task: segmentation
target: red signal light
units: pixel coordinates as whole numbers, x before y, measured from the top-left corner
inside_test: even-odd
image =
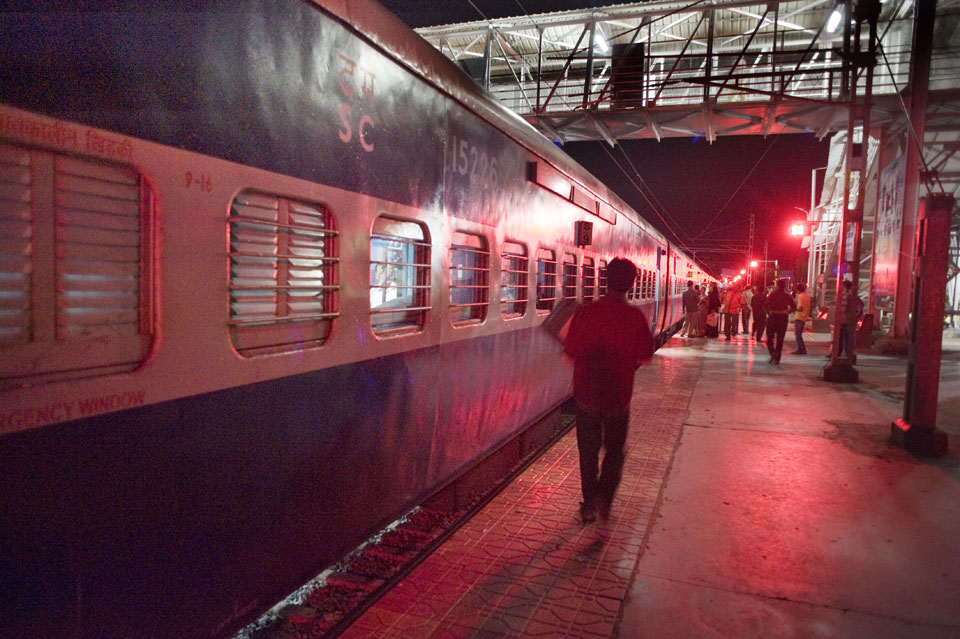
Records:
[[[795,223],[791,225],[791,236],[802,236],[806,234],[805,229],[806,225],[802,223]]]

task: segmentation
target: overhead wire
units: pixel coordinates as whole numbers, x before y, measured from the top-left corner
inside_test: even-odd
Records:
[[[772,136],[771,141],[753,166],[724,204],[717,212],[711,220],[703,228],[705,229],[710,227],[722,213],[741,189],[753,173],[763,160],[774,144],[779,136]],[[693,241],[702,237],[707,232],[702,230],[698,235],[693,237]]]
[[[477,6],[472,0],[466,0],[466,2],[478,12],[484,21],[490,22],[490,20]]]
[[[674,237],[674,242],[686,249],[688,249],[687,245],[680,237],[674,229],[674,226],[664,218],[657,206],[653,203],[641,187],[640,187],[629,173],[605,145],[601,146],[608,155],[636,189],[644,199],[663,224],[667,231],[671,233]],[[635,174],[643,181],[639,174],[634,167]]]

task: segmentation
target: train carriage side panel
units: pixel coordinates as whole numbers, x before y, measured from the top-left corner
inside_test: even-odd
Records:
[[[536,311],[536,250],[541,244],[576,257],[578,266],[588,252],[598,260],[625,253],[642,263],[663,239],[547,141],[535,139],[528,126],[513,123],[466,84],[455,102],[347,25],[298,0],[232,0],[198,8],[187,1],[127,12],[4,15],[4,38],[27,31],[38,35],[0,48],[8,73],[0,77],[5,102],[19,108],[0,107],[0,137],[19,147],[131,166],[141,174],[156,196],[156,295],[142,311],[157,318],[157,344],[137,371],[58,381],[38,377],[0,390],[5,409],[0,412],[0,504],[10,516],[0,526],[3,629],[8,635],[214,636],[225,633],[336,558],[567,396],[570,371],[556,364],[560,348],[537,328],[545,315]],[[239,228],[230,216],[238,198],[251,193],[327,206],[336,223],[337,314],[320,348],[283,348],[253,356],[231,339],[232,273],[229,242]],[[428,247],[429,310],[417,332],[387,335],[371,330],[372,233],[381,217],[416,225]],[[504,241],[525,244],[529,252],[526,315],[506,321],[499,315],[498,285],[490,281],[488,316],[478,323],[454,327],[450,313],[450,245],[455,231],[486,237],[493,266]],[[616,223],[595,219],[595,245],[578,249],[571,238],[585,208],[528,180],[525,170],[531,161],[553,166],[583,193],[622,210]],[[92,33],[102,35],[85,56],[53,42],[88,42]],[[368,4],[330,3],[342,15]],[[414,36],[388,28],[397,43]],[[472,373],[483,380],[475,390],[466,381]],[[418,146],[431,151],[410,160]]]

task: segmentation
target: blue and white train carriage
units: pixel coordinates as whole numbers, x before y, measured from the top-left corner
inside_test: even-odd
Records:
[[[682,318],[677,303],[683,280],[707,276],[609,190],[538,133],[491,100],[447,60],[372,1],[224,0],[200,4],[181,0],[110,11],[38,11],[0,15],[0,497],[0,632],[5,637],[215,637],[229,633],[566,400],[572,379],[556,344],[537,328],[559,298],[591,299],[605,291],[604,263],[619,254],[643,269],[630,299],[645,309],[657,333],[667,335]]]

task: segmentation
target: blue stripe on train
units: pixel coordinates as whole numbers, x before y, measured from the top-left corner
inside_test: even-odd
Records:
[[[139,637],[210,637],[268,606],[444,483],[566,396],[570,373],[560,362],[559,346],[540,330],[526,329],[201,395],[20,433],[0,439],[0,549],[0,628],[4,636]]]

